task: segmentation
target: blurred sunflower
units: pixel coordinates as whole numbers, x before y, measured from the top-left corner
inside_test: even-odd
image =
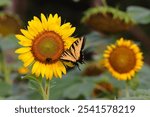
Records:
[[[121,92],[118,88],[113,86],[114,85],[107,81],[101,81],[96,83],[92,93],[92,97],[95,98],[101,98],[114,99],[118,98],[121,94]]]
[[[18,69],[18,73],[21,74],[27,74],[29,71],[30,70],[26,67],[21,67]]]
[[[92,62],[88,64],[87,65],[82,74],[84,75],[82,76],[97,76],[102,74],[105,70],[103,63],[103,60],[98,60],[100,61]]]
[[[129,16],[129,14],[116,8],[115,8],[108,6],[102,6],[98,7],[95,7],[91,8],[86,11],[85,11],[84,15],[82,19],[82,23],[84,23],[86,25],[99,32],[108,33],[108,34],[110,33],[114,33],[123,32],[128,30],[135,25],[135,21]]]
[[[98,83],[96,83],[95,87],[92,93],[93,97],[98,97],[103,93],[107,93],[105,94],[112,93],[114,92],[114,88],[112,84],[108,82],[104,81]]]
[[[132,41],[128,40],[124,40],[122,37],[121,39],[117,41],[115,45],[111,45],[107,47],[107,50],[105,50],[104,55],[105,60],[104,63],[105,66],[113,76],[119,80],[129,80],[136,74],[134,73],[138,71],[142,68],[143,62],[143,56],[141,51],[140,53],[140,48],[135,44]]]
[[[41,20],[38,18],[34,16],[33,20],[29,21],[28,24],[27,30],[21,29],[22,35],[16,35],[16,36],[19,41],[19,45],[24,46],[16,50],[15,52],[19,54],[18,58],[24,62],[24,66],[26,67],[30,65],[32,65],[32,74],[35,74],[37,77],[41,75],[42,77],[46,77],[47,79],[51,79],[53,76],[61,78],[62,77],[62,73],[66,74],[66,67],[64,66],[72,66],[72,64],[67,62],[60,61],[60,57],[62,53],[72,45],[72,43],[78,38],[71,37],[71,36],[75,30],[75,27],[70,27],[73,26],[69,23],[66,23],[62,25],[61,24],[61,17],[59,17],[56,13],[53,17],[51,13],[47,19],[44,14],[41,14]]]
[[[8,34],[13,34],[20,33],[19,29],[21,28],[21,21],[19,17],[14,14],[2,13],[0,13],[0,35],[5,36],[10,35]]]

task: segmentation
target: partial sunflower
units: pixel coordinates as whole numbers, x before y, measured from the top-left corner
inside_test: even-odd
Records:
[[[88,65],[87,63],[87,66],[84,70],[82,74],[84,76],[97,76],[102,74],[105,70],[103,63],[103,60],[99,60],[99,61],[89,63]]]
[[[93,97],[98,97],[103,95],[101,94],[105,95],[102,93],[109,94],[110,93],[111,95],[114,91],[114,88],[112,84],[108,82],[104,81],[97,83],[96,84],[94,88],[92,96],[93,94]]]
[[[20,33],[19,29],[21,28],[21,21],[19,17],[14,14],[2,13],[0,13],[0,35],[5,36],[12,34]]]
[[[125,12],[115,8],[108,6],[99,6],[101,7],[97,7],[91,8],[86,11],[85,12],[81,22],[95,30],[99,32],[108,33],[116,33],[126,31],[128,30],[135,25],[135,21],[130,17],[128,13]]]
[[[47,79],[51,79],[53,76],[61,78],[62,77],[62,73],[66,74],[66,67],[64,66],[72,66],[72,64],[67,62],[60,61],[60,57],[65,50],[68,49],[77,38],[71,37],[71,36],[75,30],[75,27],[70,27],[73,26],[69,23],[66,23],[62,25],[61,24],[61,17],[59,17],[56,13],[53,17],[51,13],[47,19],[44,14],[41,14],[41,20],[38,18],[34,16],[33,20],[32,20],[28,22],[27,30],[21,29],[22,35],[16,35],[16,36],[19,41],[19,45],[24,46],[16,50],[15,52],[19,54],[18,58],[23,61],[25,67],[32,65],[32,74],[35,74],[37,77],[41,75],[42,77],[46,77]]]
[[[28,73],[29,71],[30,70],[26,67],[20,67],[18,70],[19,75],[20,74],[24,74],[23,75]]]
[[[135,44],[132,41],[128,40],[124,40],[122,37],[121,39],[117,41],[115,45],[111,44],[113,45],[108,46],[104,53],[104,64],[105,66],[113,76],[119,80],[130,80],[135,74],[138,71],[142,68],[143,62],[143,56],[141,51],[140,53],[140,48]]]
[[[105,81],[101,81],[96,83],[92,93],[92,97],[95,98],[107,98],[111,99],[118,98],[121,94],[120,90],[116,87],[114,87],[110,82],[103,80]]]

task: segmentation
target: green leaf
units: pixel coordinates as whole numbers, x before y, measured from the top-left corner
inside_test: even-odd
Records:
[[[43,93],[42,88],[43,88],[41,84],[40,86],[40,83],[37,81],[31,80],[29,82],[29,89],[30,89],[36,92],[37,93],[41,94],[42,97]]]
[[[37,81],[30,80],[29,83],[29,89],[36,90],[34,91],[39,91],[39,87],[40,87]]]
[[[28,99],[33,100],[42,100],[42,97],[39,93],[32,91],[31,90],[27,96]]]
[[[29,81],[29,89],[30,89],[36,92],[36,93],[40,93],[42,96],[43,92],[42,88],[43,90],[43,84],[42,86],[43,81],[42,77],[38,77],[38,78],[33,75],[27,75],[22,78],[24,79],[28,79]]]
[[[0,97],[3,97],[8,96],[12,94],[12,86],[8,84],[3,81],[0,81]]]
[[[21,79],[26,79],[30,80],[37,81],[37,78],[33,75],[26,75],[21,77],[23,78]]]
[[[145,8],[137,6],[129,6],[127,9],[127,11],[132,18],[138,23],[142,24],[146,24],[150,23],[150,9]]]
[[[130,91],[130,96],[128,97],[122,97],[119,99],[128,100],[149,100],[150,98],[150,89],[139,89],[135,91],[131,90]]]
[[[65,90],[63,95],[64,97],[68,97],[70,99],[75,99],[81,96],[85,96],[83,97],[88,98],[91,96],[93,88],[94,88],[94,84],[90,82],[86,82],[82,83],[83,82],[79,83],[73,85],[69,87]]]
[[[12,49],[17,47],[20,45],[17,44],[17,40],[14,35],[10,35],[6,37],[3,37],[5,38],[0,37],[0,47],[4,50]]]
[[[0,48],[0,73],[2,69],[3,58],[3,55],[1,47]]]
[[[98,46],[103,45],[107,45],[109,43],[113,42],[113,40],[117,38],[116,36],[112,36],[110,37],[106,36],[106,37],[101,34],[97,32],[92,32],[90,33],[85,36],[86,38],[86,43],[85,48]]]
[[[0,0],[0,6],[2,6],[9,5],[11,2],[11,0]]]
[[[129,85],[131,89],[136,90],[138,87],[140,82],[138,77],[135,76],[134,78],[128,81],[128,85]]]
[[[66,78],[58,79],[54,78],[51,82],[50,97],[50,99],[63,99],[64,98],[63,95],[64,97],[63,92],[71,86],[81,81],[77,78],[67,77]]]
[[[37,78],[35,75],[33,75],[29,74],[29,75],[22,76],[22,79],[26,79],[37,82],[38,80],[38,82],[42,82],[42,77],[41,76]]]
[[[145,64],[144,65],[140,71],[139,72],[138,74],[137,72],[137,76],[140,81],[140,83],[138,88],[143,89],[149,89],[150,87],[149,82],[150,84],[150,66]]]

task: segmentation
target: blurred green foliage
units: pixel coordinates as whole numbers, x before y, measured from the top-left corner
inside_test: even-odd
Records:
[[[145,8],[137,6],[129,6],[127,9],[127,11],[134,19],[138,24],[146,24],[150,23],[150,9]]]
[[[10,4],[11,2],[11,0],[0,0],[0,6],[6,6]]]

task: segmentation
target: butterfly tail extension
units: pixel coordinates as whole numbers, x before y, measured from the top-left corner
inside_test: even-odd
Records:
[[[80,71],[81,71],[81,70],[78,63],[75,63],[75,64]]]

